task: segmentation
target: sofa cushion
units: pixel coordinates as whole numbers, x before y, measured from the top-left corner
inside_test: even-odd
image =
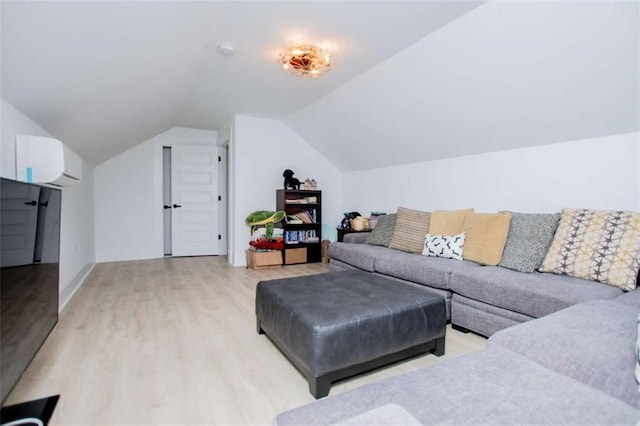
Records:
[[[502,258],[499,264],[500,266],[522,272],[533,272],[539,268],[542,263],[552,241],[560,219],[560,214],[531,214],[510,212],[512,216],[510,224],[509,231]]]
[[[625,304],[637,307],[640,309],[640,288],[632,291],[626,292],[612,300],[613,302]]]
[[[563,209],[561,219],[554,238],[542,266],[541,271],[568,275],[601,282],[627,290],[633,290],[636,286],[636,282],[640,266],[640,212],[631,212],[579,209]]]
[[[505,328],[513,326],[523,322],[529,321],[534,319],[533,317],[519,313],[465,297],[458,294],[452,294],[451,301],[451,323],[487,337]]]
[[[422,254],[423,255],[431,257],[437,257],[460,260],[463,260],[463,252],[465,244],[465,233],[461,233],[461,234],[449,236],[426,234]]]
[[[544,316],[578,303],[596,299],[611,299],[621,294],[621,290],[615,287],[577,278],[546,273],[531,273],[527,274],[500,267],[490,266],[485,266],[480,268],[452,271],[450,287],[454,292],[466,297],[536,318]]]
[[[636,380],[640,385],[640,313],[636,321],[636,329],[637,331],[635,353],[635,376]],[[640,393],[640,386],[638,386],[638,390]]]
[[[445,290],[450,290],[450,279],[452,271],[456,270],[477,269],[481,266],[472,262],[441,258],[429,257],[390,249],[384,255],[376,257],[375,268],[376,272],[413,282]]]
[[[396,223],[391,240],[389,244],[389,248],[400,250],[413,253],[421,253],[422,251],[425,236],[429,229],[430,217],[430,213],[426,212],[399,207],[397,211]]]
[[[329,247],[329,253],[330,257],[337,259],[344,263],[351,265],[363,270],[370,272],[374,272],[374,263],[376,256],[386,252],[390,249],[383,247],[365,244],[351,244],[340,242],[332,242]]]
[[[625,306],[608,301],[598,300],[577,305],[537,320],[524,323],[498,332],[490,338],[490,342],[513,350],[547,368],[591,386],[640,409],[640,394],[634,376],[635,353],[632,346],[636,339],[638,309],[631,306]]]
[[[511,216],[509,213],[471,213],[466,215],[464,223],[464,230],[466,234],[465,246],[463,255],[465,259],[486,265],[496,265],[500,262],[507,238]]]
[[[402,407],[396,404],[385,404],[355,416],[335,424],[335,426],[375,426],[392,425],[415,426],[423,426],[420,422]]]
[[[394,376],[305,405],[278,415],[272,424],[276,426],[313,425],[332,425],[387,404],[395,404],[403,408],[421,424],[472,424],[499,425],[522,424],[636,424],[639,411],[607,394],[545,368],[521,355],[496,345],[485,350],[449,359],[417,371]]]
[[[475,210],[471,208],[469,209],[446,211],[433,211],[431,214],[428,232],[435,235],[454,235],[462,233],[466,216]]]
[[[378,218],[376,225],[366,239],[364,243],[368,244],[388,247],[391,241],[392,236],[393,236],[396,223],[396,214],[390,214],[388,215],[383,215]]]

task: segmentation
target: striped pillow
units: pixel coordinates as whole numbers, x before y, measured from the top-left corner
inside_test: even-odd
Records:
[[[430,221],[430,213],[426,212],[399,207],[397,211],[396,222],[392,238],[388,248],[400,250],[413,253],[422,253],[425,236],[428,232]]]

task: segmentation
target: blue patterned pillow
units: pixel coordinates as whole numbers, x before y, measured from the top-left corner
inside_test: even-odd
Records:
[[[466,233],[464,233],[449,236],[426,234],[424,248],[422,254],[431,257],[439,257],[452,259],[463,260],[463,252]]]

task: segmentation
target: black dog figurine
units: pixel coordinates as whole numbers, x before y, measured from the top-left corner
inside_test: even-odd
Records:
[[[300,188],[300,182],[297,178],[293,177],[294,173],[291,169],[287,169],[283,171],[284,183],[284,189],[294,189],[299,190]]]

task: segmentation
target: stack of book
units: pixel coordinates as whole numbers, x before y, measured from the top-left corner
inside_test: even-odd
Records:
[[[289,215],[287,217],[287,223],[292,224],[316,223],[317,214],[316,209],[312,209],[308,211],[302,211],[295,214]]]
[[[313,204],[317,203],[317,197],[315,196],[308,196],[310,197],[305,197],[297,199],[289,199],[285,200],[286,205],[287,204]]]
[[[298,231],[285,231],[284,235],[284,239],[286,244],[309,243],[315,243],[319,242],[319,238],[317,235],[315,230],[300,230]]]

